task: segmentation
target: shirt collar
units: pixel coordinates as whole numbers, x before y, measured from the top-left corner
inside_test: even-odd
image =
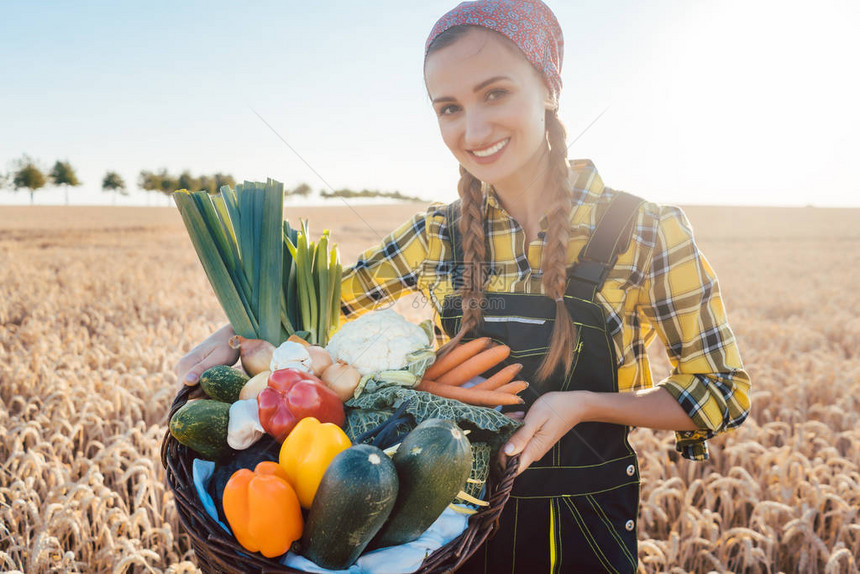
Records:
[[[601,195],[605,187],[603,182],[593,162],[588,159],[569,160],[572,181],[571,198],[573,210],[583,203],[586,198],[590,195],[597,197]],[[486,218],[492,217],[492,208],[509,216],[502,206],[498,197],[493,188],[485,185],[484,192],[484,214]],[[547,229],[547,216],[543,215],[540,220],[541,231]]]

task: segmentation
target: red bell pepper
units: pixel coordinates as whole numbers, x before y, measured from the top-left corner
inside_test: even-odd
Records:
[[[321,380],[314,375],[300,370],[288,368],[274,371],[269,376],[266,388],[261,391],[257,397],[258,410],[260,422],[266,432],[282,443],[300,419],[310,416],[317,418],[322,423],[333,423],[341,427],[346,420],[342,402],[334,392],[327,388]]]

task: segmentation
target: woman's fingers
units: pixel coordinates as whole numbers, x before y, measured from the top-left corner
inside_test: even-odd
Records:
[[[541,443],[545,441],[536,437],[542,425],[535,416],[526,416],[524,420],[524,425],[514,433],[508,441],[503,450],[504,459],[502,465],[506,465],[508,456],[513,456],[517,454],[521,454],[518,474],[527,468],[536,459],[532,458],[535,446],[531,446],[536,439]]]
[[[529,467],[535,461],[541,459],[560,438],[579,422],[579,418],[570,407],[575,401],[573,392],[560,393],[554,392],[542,396],[531,408],[526,415],[523,426],[514,433],[503,449],[503,455],[510,456],[520,454],[519,474]]]
[[[229,350],[226,352],[213,345],[208,345],[201,347],[195,348],[180,360],[174,369],[177,375],[178,386],[185,385],[192,386],[197,384],[202,373],[213,366],[221,364],[227,364],[231,357]],[[235,359],[230,364],[234,363]]]
[[[181,383],[186,381],[186,377],[189,377],[187,384],[194,384],[199,377],[199,372],[196,377],[192,373],[192,368],[198,364],[200,359],[197,350],[194,349],[179,360],[173,369],[177,377],[177,381]]]
[[[186,385],[191,386],[197,384],[202,373],[210,367],[204,362],[206,357],[204,357],[190,368],[182,379],[182,382]]]
[[[177,384],[180,389],[183,384],[190,386],[197,384],[202,373],[215,365],[233,365],[238,359],[238,350],[231,348],[228,343],[230,337],[234,334],[232,328],[228,324],[211,335],[205,340],[190,351],[178,361],[174,369],[177,379]]]
[[[505,453],[510,456],[520,453],[520,460],[518,475],[526,469],[535,461],[541,459],[546,452],[554,445],[558,438],[553,437],[551,432],[548,432],[544,424],[536,428],[530,428],[528,434],[523,433],[521,436],[514,435],[505,448]]]

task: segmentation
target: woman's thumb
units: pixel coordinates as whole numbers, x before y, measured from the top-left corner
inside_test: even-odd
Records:
[[[514,433],[505,445],[503,451],[506,456],[513,456],[522,452],[534,434],[536,429],[527,423]]]
[[[186,385],[191,386],[197,384],[201,375],[204,370],[204,366],[200,363],[196,363],[191,369],[190,368],[181,381]]]

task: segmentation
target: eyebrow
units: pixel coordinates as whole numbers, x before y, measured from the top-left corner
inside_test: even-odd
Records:
[[[506,76],[495,76],[483,81],[477,85],[473,88],[473,92],[477,92],[481,90],[487,86],[501,80],[511,80]],[[435,103],[447,102],[455,101],[455,98],[446,96],[433,99],[432,101],[435,105]]]

